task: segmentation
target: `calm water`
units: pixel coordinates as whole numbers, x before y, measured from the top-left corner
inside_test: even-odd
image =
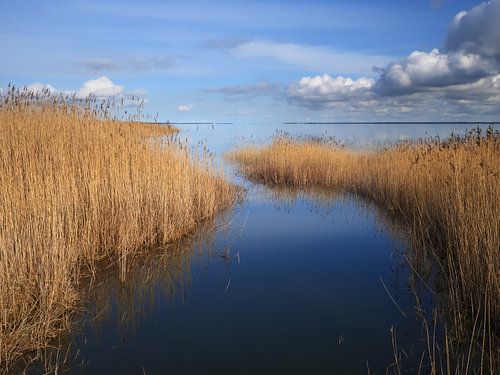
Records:
[[[200,231],[193,239],[165,252],[160,249],[137,259],[125,281],[121,283],[113,269],[99,276],[90,301],[85,323],[70,336],[69,361],[72,373],[93,374],[366,374],[368,365],[371,373],[382,374],[393,361],[390,328],[395,327],[399,346],[405,349],[409,363],[417,363],[423,348],[421,324],[415,315],[413,295],[409,287],[409,271],[401,254],[406,248],[404,236],[389,224],[375,209],[351,197],[289,191],[274,191],[254,185],[237,176],[226,166],[230,178],[248,189],[246,200],[219,219],[216,231]],[[354,147],[372,145],[389,140],[461,133],[471,126],[449,125],[285,125],[280,128],[295,134],[331,135],[348,142]],[[187,125],[181,129],[192,144],[202,141],[217,154],[243,143],[268,142],[277,128],[260,125]],[[427,296],[423,303],[430,308],[434,302]]]

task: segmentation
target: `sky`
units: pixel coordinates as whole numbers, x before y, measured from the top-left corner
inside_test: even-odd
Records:
[[[124,98],[127,105],[133,106],[132,98],[144,99],[143,113],[158,121],[186,122],[197,121],[247,123],[280,123],[284,121],[500,121],[500,0],[486,2],[449,0],[392,0],[295,1],[291,0],[215,1],[95,1],[91,0],[53,1],[28,0],[20,1],[0,0],[0,87],[4,93],[9,83],[35,91],[46,89],[55,94],[68,93],[81,97]]]

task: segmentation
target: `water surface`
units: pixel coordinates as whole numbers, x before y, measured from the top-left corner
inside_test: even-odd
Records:
[[[395,328],[398,344],[404,351],[408,363],[417,363],[424,348],[422,326],[414,310],[415,301],[409,283],[409,270],[402,254],[408,250],[403,232],[392,226],[377,209],[351,196],[309,192],[274,190],[252,184],[234,173],[232,167],[225,165],[228,177],[247,188],[246,199],[218,220],[217,230],[199,232],[194,238],[171,249],[158,249],[137,259],[125,281],[120,281],[116,272],[100,275],[89,303],[85,323],[70,335],[72,372],[84,374],[333,374],[384,373],[393,360],[391,328]],[[285,125],[278,127],[292,134],[329,135],[345,141],[356,147],[378,144],[384,141],[433,136],[447,137],[451,132],[462,133],[471,125],[417,125]],[[181,134],[193,144],[201,141],[218,154],[240,144],[268,142],[277,129],[260,125],[183,125]],[[428,296],[423,302],[430,310],[434,301]]]

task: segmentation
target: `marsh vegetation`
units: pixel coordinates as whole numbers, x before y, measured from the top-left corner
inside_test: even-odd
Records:
[[[278,133],[271,145],[244,147],[227,155],[227,159],[236,163],[242,174],[251,180],[275,186],[320,187],[346,193],[352,193],[374,203],[390,216],[406,227],[412,246],[411,256],[412,266],[419,277],[425,278],[436,294],[442,289],[439,307],[439,315],[444,326],[443,340],[439,349],[429,347],[427,354],[431,372],[462,373],[472,372],[495,373],[499,367],[498,324],[500,317],[500,186],[500,134],[489,127],[485,132],[478,129],[463,136],[451,136],[448,140],[430,139],[398,142],[370,152],[350,150],[332,139],[320,138],[296,138]],[[431,258],[436,266],[430,270],[426,263]],[[431,334],[429,340],[433,341],[436,337]]]
[[[2,97],[0,104],[0,362],[6,371],[15,359],[30,351],[50,345],[51,341],[70,326],[73,314],[84,298],[79,287],[82,277],[94,274],[104,264],[116,264],[121,278],[125,278],[133,255],[151,246],[168,244],[190,234],[202,222],[210,219],[218,212],[234,203],[238,196],[238,189],[227,181],[207,152],[192,154],[186,144],[171,136],[177,131],[170,126],[150,125],[113,119],[108,113],[109,106],[100,106],[90,100],[83,103],[67,98],[38,95],[13,89]]]
[[[112,119],[113,109],[96,102],[9,92],[0,103],[0,356],[3,372],[23,369],[50,372],[66,370],[77,373],[100,371],[140,372],[249,373],[308,371],[353,372],[374,371],[422,373],[494,373],[498,368],[499,133],[490,129],[448,139],[411,140],[366,148],[347,147],[326,136],[323,128],[286,127],[305,133],[317,131],[317,137],[293,137],[281,132],[270,146],[248,146],[226,155],[250,181],[221,173],[219,161],[204,145],[224,152],[246,133],[253,135],[242,141],[260,142],[259,131],[267,138],[273,130],[267,127],[184,126],[180,133],[189,137],[190,148],[173,127]],[[214,220],[242,195],[228,177],[247,187],[247,197],[216,231]],[[345,127],[333,126],[334,132],[350,136]],[[352,132],[375,130],[358,126]],[[408,129],[393,127],[394,135]]]

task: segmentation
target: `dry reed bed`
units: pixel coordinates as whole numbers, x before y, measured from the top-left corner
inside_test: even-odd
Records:
[[[401,143],[371,152],[355,152],[335,143],[315,140],[295,140],[287,136],[278,136],[271,145],[260,147],[246,147],[228,154],[227,158],[236,163],[243,174],[254,181],[275,185],[287,185],[300,187],[317,186],[357,194],[375,203],[403,222],[409,230],[416,260],[434,257],[446,282],[446,297],[443,307],[451,330],[449,344],[455,347],[465,345],[465,355],[454,359],[463,363],[450,366],[450,374],[455,367],[460,374],[472,361],[468,352],[477,351],[468,345],[478,346],[480,368],[494,369],[499,363],[498,334],[500,313],[500,134],[492,129],[482,133],[479,129],[463,137],[452,137],[446,141],[432,140]]]
[[[97,260],[108,259],[119,262],[122,278],[126,272],[128,255],[145,246],[169,243],[191,233],[199,223],[235,202],[238,195],[238,189],[226,181],[209,156],[192,156],[185,145],[171,138],[167,140],[157,137],[175,132],[173,128],[116,121],[100,118],[93,113],[67,101],[33,99],[32,94],[10,94],[0,102],[0,363],[5,366],[27,351],[46,346],[61,330],[68,327],[71,313],[82,298],[78,290],[78,283],[83,271],[96,271]]]

